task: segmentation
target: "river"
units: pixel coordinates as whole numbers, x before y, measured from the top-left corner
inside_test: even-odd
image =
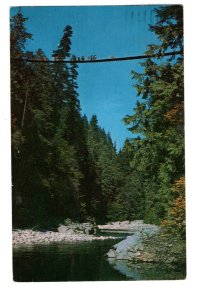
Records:
[[[112,246],[120,240],[99,240],[97,241],[71,242],[37,245],[26,245],[13,247],[13,277],[15,281],[22,282],[38,282],[73,281],[116,281],[139,280],[183,279],[185,276],[185,266],[177,267],[167,265],[149,264],[150,263],[145,264],[129,265],[124,261],[113,262],[106,259],[105,255]]]

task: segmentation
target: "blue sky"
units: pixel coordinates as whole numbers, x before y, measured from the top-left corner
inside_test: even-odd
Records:
[[[37,7],[22,7],[22,11],[25,17],[29,18],[26,23],[27,31],[33,34],[33,40],[27,44],[27,49],[32,50],[42,49],[50,59],[53,51],[57,48],[59,41],[63,34],[63,30],[66,25],[72,25],[73,31],[71,53],[77,56],[86,56],[95,55],[99,58],[108,58],[112,56],[118,57],[140,55],[144,53],[148,44],[157,43],[156,35],[149,31],[149,24],[154,24],[156,20],[154,10],[159,6],[141,5],[139,6],[71,6],[55,7],[51,6]],[[133,87],[134,82],[131,78],[131,70],[140,71],[142,70],[139,64],[142,61],[126,61],[92,64],[79,64],[78,91],[82,110],[82,114],[86,114],[90,119],[93,114],[97,115],[99,121],[99,125],[111,134],[113,141],[115,141],[118,149],[122,147],[125,139],[133,136],[127,129],[122,120],[125,115],[132,114],[137,99],[135,90]],[[11,15],[16,14],[17,8],[11,8]]]

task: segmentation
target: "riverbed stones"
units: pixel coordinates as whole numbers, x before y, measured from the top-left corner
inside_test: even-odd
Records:
[[[81,233],[87,234],[88,235],[97,233],[96,232],[96,226],[91,223],[87,222],[88,223],[75,223],[70,220],[71,219],[66,219],[64,222],[64,226],[62,223],[57,229],[57,231],[61,233],[68,233],[72,234]]]
[[[143,223],[143,220],[127,221],[128,220],[119,222],[121,221],[108,223],[104,225],[97,225],[98,229],[99,229],[102,231],[124,231],[133,232],[133,233],[139,230],[142,230],[147,228],[149,224],[147,224]]]
[[[140,262],[147,263],[165,263],[169,264],[174,263],[184,265],[186,260],[186,247],[185,240],[179,236],[173,235],[168,233],[164,229],[154,225],[150,225],[146,224],[146,228],[138,231],[133,234],[112,247],[107,254],[108,259],[113,265],[118,265],[117,261],[124,260],[127,264],[131,263],[135,264]]]
[[[65,242],[86,241],[101,240],[112,239],[116,239],[116,237],[110,236],[102,236],[88,235],[84,233],[80,232],[75,232],[71,230],[68,230],[64,232],[58,232],[48,231],[44,232],[38,231],[34,231],[30,229],[26,229],[28,230],[14,230],[13,233],[13,246],[21,245],[42,244],[54,243],[61,242]]]
[[[128,237],[112,247],[107,254],[107,258],[112,258],[118,260],[132,260],[138,258],[141,254],[144,248],[143,244],[144,240],[151,237],[160,231],[159,227],[155,225],[148,224],[144,224],[143,228],[139,230],[132,235]]]

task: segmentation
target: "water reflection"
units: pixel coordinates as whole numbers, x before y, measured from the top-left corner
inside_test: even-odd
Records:
[[[184,266],[178,268],[177,266],[155,264],[145,263],[136,265],[120,260],[107,259],[105,255],[112,246],[120,240],[106,240],[102,241],[57,243],[46,245],[18,246],[13,249],[13,275],[15,281],[22,281],[24,282],[37,281],[104,281],[139,280],[184,279],[185,275],[185,270]]]
[[[186,275],[186,273],[185,266],[181,265],[166,264],[154,263],[139,263],[135,264],[132,262],[128,262],[124,260],[117,260],[109,258],[108,260],[111,266],[116,270],[127,277],[128,278],[134,280],[170,280],[185,279]]]
[[[113,269],[106,259],[104,254],[117,242],[114,240],[106,240],[104,241],[81,242],[69,243],[57,243],[49,245],[39,245],[18,247],[14,248],[13,257],[13,266],[14,280],[17,281],[89,281],[127,280],[126,276]]]

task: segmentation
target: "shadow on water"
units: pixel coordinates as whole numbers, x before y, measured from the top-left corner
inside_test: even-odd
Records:
[[[13,255],[13,275],[15,281],[25,282],[36,281],[104,281],[113,280],[117,281],[124,280],[128,280],[125,275],[121,274],[113,268],[106,259],[105,255],[108,251],[118,240],[105,240],[103,241],[65,243],[57,243],[49,245],[38,245],[18,247],[14,248]]]
[[[122,260],[120,260],[108,259],[109,262],[115,270],[119,271],[120,273],[125,275],[130,280],[176,280],[185,279],[186,275],[185,265],[162,264],[158,263],[132,263]]]
[[[158,280],[185,279],[185,266],[178,266],[145,263],[139,264],[130,264],[125,261],[108,260],[105,255],[112,246],[119,242],[119,238],[115,240],[102,240],[86,242],[74,242],[58,243],[42,245],[30,245],[14,247],[13,254],[13,276],[15,281],[22,282],[33,282],[76,281],[116,281],[139,280]]]

